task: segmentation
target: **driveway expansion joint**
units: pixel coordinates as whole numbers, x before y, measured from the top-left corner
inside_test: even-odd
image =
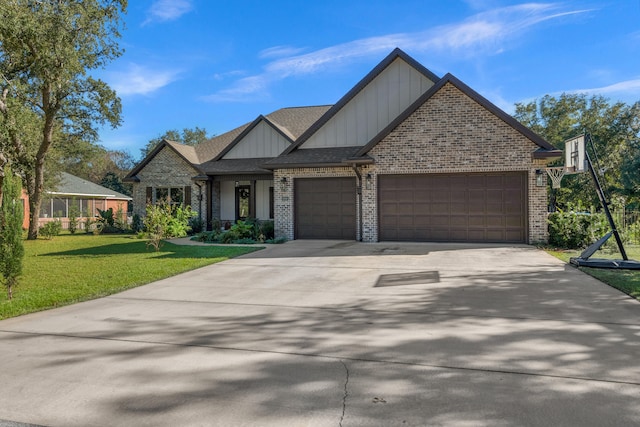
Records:
[[[143,340],[89,336],[55,333],[4,330],[0,329],[0,333],[35,336],[42,336],[75,339],[81,339],[118,342],[151,345],[159,345],[190,348],[200,348],[227,351],[284,355],[344,361],[345,360],[356,362],[389,364],[403,366],[413,366],[445,370],[466,371],[493,374],[520,375],[534,377],[564,379],[591,382],[640,386],[640,382],[584,377],[568,375],[548,374],[533,372],[526,372],[502,369],[479,368],[428,363],[379,359],[373,359],[358,357],[347,357],[316,353],[307,353],[291,351],[283,351],[222,346]]]
[[[346,411],[347,400],[348,396],[348,389],[349,377],[350,375],[349,370],[346,364],[343,360],[340,360],[340,362],[343,366],[344,367],[346,376],[344,386],[344,393],[342,403],[342,412],[339,423],[339,427],[342,427]]]

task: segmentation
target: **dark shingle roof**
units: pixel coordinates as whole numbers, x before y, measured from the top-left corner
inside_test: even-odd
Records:
[[[292,140],[296,139],[301,135],[323,115],[331,108],[331,105],[326,105],[322,106],[294,107],[279,109],[265,116],[276,125],[284,132],[290,135]]]
[[[90,196],[99,196],[111,199],[117,199],[132,200],[132,198],[123,194],[70,174],[65,172],[62,172],[59,184],[58,184],[56,189],[49,192],[51,194],[77,195]]]
[[[271,171],[263,168],[262,165],[269,159],[261,158],[257,158],[253,159],[224,159],[206,162],[200,165],[202,171],[207,174],[212,175],[245,174],[270,174]]]
[[[362,156],[354,160],[354,156],[362,147],[357,146],[353,147],[339,147],[306,149],[299,149],[285,155],[280,156],[265,163],[265,167],[272,169],[284,169],[289,168],[302,167],[347,165],[349,160],[360,161],[365,161],[371,158],[367,156]]]
[[[198,164],[206,162],[214,158],[232,142],[233,142],[235,138],[243,132],[251,123],[246,123],[232,130],[212,138],[195,146],[195,150],[198,157]]]

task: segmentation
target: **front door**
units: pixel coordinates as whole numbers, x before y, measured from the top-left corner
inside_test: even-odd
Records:
[[[236,220],[246,220],[246,218],[252,216],[252,212],[250,212],[250,207],[251,187],[247,185],[242,185],[235,187],[235,192]]]

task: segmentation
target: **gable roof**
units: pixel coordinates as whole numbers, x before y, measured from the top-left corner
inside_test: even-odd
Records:
[[[161,150],[167,147],[177,154],[181,158],[199,172],[201,172],[197,166],[198,162],[198,156],[195,147],[163,139],[150,153],[127,174],[123,180],[125,182],[138,182],[139,180],[136,176]]]
[[[266,116],[260,115],[253,122],[247,126],[220,152],[213,159],[213,161],[221,160],[227,154],[237,145],[259,124],[263,122],[272,128],[287,141],[291,143],[322,116],[331,106],[326,105],[324,106],[296,107],[282,108],[271,113]]]
[[[103,197],[109,199],[115,199],[132,200],[132,198],[128,196],[110,189],[62,171],[60,181],[56,188],[56,191],[48,191],[47,194],[62,195],[70,195],[85,196]]]
[[[325,113],[330,109],[331,105],[295,107],[282,108],[265,116],[261,115],[254,121],[243,125],[194,146],[187,145],[172,141],[163,140],[139,163],[128,173],[123,181],[132,182],[138,181],[136,176],[163,148],[168,147],[189,164],[201,175],[208,173],[227,173],[232,164],[215,166],[211,162],[218,161],[236,145],[261,121],[265,122],[291,143],[296,139]],[[236,161],[237,165],[256,173],[262,173],[269,172],[250,161],[241,165]]]
[[[558,150],[544,139],[523,125],[511,116],[499,108],[451,74],[452,73],[448,73],[421,96],[410,106],[369,142],[358,151],[354,156],[361,156],[366,154],[391,132],[395,128],[417,110],[422,105],[448,83],[450,83],[463,93],[527,138],[536,144],[540,148],[534,153],[534,157],[550,157],[561,156],[562,152]]]
[[[321,128],[333,117],[341,110],[368,85],[397,59],[400,58],[432,82],[437,82],[440,78],[414,59],[397,47],[334,105],[318,120],[301,135],[288,149],[283,152],[283,156],[295,150],[299,147]]]

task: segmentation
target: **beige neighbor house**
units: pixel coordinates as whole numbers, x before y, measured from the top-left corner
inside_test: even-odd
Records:
[[[142,214],[145,205],[169,194],[174,201],[190,203],[205,220],[233,221],[247,216],[275,220],[276,236],[291,239],[346,239],[367,241],[424,241],[533,243],[547,240],[547,187],[541,170],[549,161],[561,156],[561,152],[450,74],[440,78],[397,48],[332,107],[284,108],[193,148],[165,141],[127,176],[134,184],[134,209]]]

